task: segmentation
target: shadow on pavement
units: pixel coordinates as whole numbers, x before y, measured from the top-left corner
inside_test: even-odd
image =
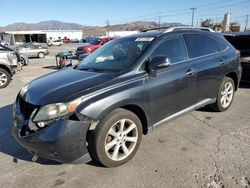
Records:
[[[11,104],[0,108],[0,152],[13,157],[13,162],[17,164],[18,160],[32,161],[32,155],[20,145],[17,142],[12,136],[11,132],[12,128],[12,111],[13,105]],[[50,160],[43,159],[39,159],[35,162],[46,165],[50,165],[61,164]]]
[[[245,82],[241,81],[240,84],[240,86],[238,87],[246,89],[250,89],[250,82]]]
[[[51,69],[56,70],[62,69],[60,67],[56,66],[48,66],[44,67],[41,68]]]

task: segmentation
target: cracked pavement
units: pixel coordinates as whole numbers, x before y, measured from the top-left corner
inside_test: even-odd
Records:
[[[46,160],[39,159],[37,163],[31,161],[32,156],[27,151],[17,144],[11,135],[12,117],[12,104],[18,91],[24,85],[33,79],[50,72],[55,71],[51,66],[55,65],[55,60],[53,55],[58,51],[70,48],[75,49],[77,45],[71,45],[60,47],[52,47],[50,56],[43,59],[31,59],[29,65],[15,75],[13,80],[8,88],[0,90],[0,187],[109,187],[189,187],[198,188],[202,187],[215,188],[230,187],[235,188],[250,187],[250,83],[242,83],[240,88],[236,94],[234,101],[231,107],[228,111],[221,113],[212,112],[205,108],[192,112],[161,127],[146,136],[143,136],[141,145],[138,152],[132,160],[125,165],[115,168],[105,168],[97,166],[92,161],[88,164],[73,165],[65,164],[59,164]]]

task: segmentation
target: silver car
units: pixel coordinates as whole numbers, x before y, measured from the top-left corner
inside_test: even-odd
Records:
[[[27,44],[23,44],[15,47],[15,51],[16,49],[20,54],[24,54],[28,57],[31,58],[29,57],[33,57],[44,58],[46,54],[47,56],[49,53],[49,52],[47,48],[40,45],[34,44],[30,43],[32,44],[26,43]]]
[[[15,71],[15,69],[19,69],[20,67],[20,56],[18,52],[14,51],[14,50],[0,44],[0,89],[6,87],[9,83]]]

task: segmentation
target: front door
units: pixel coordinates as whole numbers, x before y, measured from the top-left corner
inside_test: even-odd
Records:
[[[197,85],[196,81],[197,79],[195,67],[189,60],[184,40],[181,36],[172,36],[168,37],[159,44],[151,54],[151,58],[155,56],[165,56],[170,59],[171,65],[168,67],[162,68],[158,68],[157,71],[156,76],[149,79],[149,91],[151,112],[152,116],[151,123],[154,124],[180,111],[193,105],[197,102]]]

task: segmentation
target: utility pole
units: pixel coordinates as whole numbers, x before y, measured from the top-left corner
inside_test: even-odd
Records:
[[[246,20],[245,27],[245,31],[247,31],[248,23],[248,19],[249,15],[246,15]]]
[[[110,23],[108,19],[107,18],[106,25],[106,34],[109,38],[109,31]]]
[[[191,11],[192,9],[192,25],[193,27],[194,19],[194,11],[198,9],[196,8],[190,8]]]
[[[160,29],[161,26],[161,16],[158,17],[158,23]]]

